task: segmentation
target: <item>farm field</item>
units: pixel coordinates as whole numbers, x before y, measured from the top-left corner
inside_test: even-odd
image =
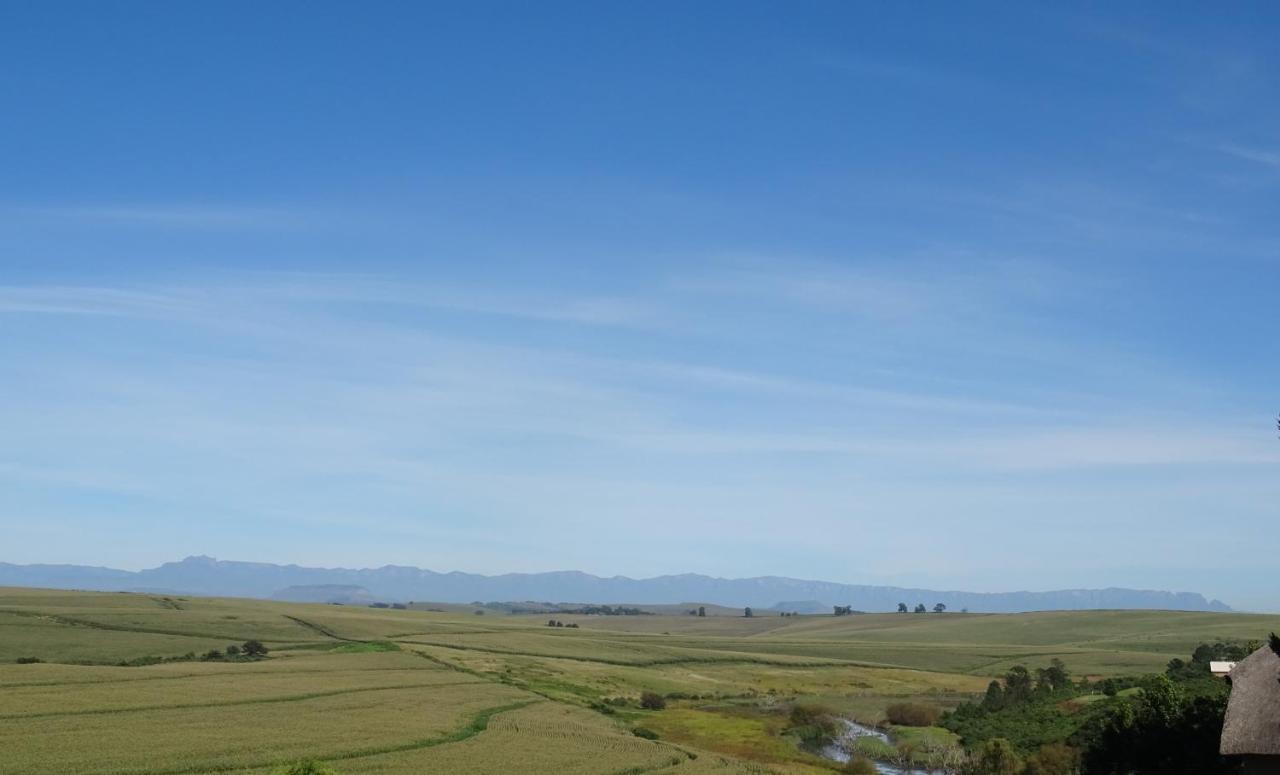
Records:
[[[864,723],[878,723],[891,702],[922,699],[944,708],[982,694],[990,678],[1016,663],[1038,668],[1056,657],[1075,675],[1107,676],[1157,671],[1205,641],[1257,639],[1280,627],[1278,616],[1135,611],[1065,612],[1009,615],[909,614],[833,616],[555,616],[570,627],[548,627],[546,616],[476,614],[460,607],[440,612],[157,595],[0,589],[0,774],[174,775],[213,772],[268,773],[280,765],[313,758],[343,773],[669,773],[829,772],[835,765],[802,750],[784,734],[786,706],[797,700],[818,701]],[[200,654],[250,640],[262,641],[270,653],[259,660],[201,660]],[[644,691],[666,696],[666,709],[645,711],[636,701]]]

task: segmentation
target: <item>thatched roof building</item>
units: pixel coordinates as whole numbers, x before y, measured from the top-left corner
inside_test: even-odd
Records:
[[[1224,724],[1220,750],[1223,755],[1239,755],[1245,757],[1245,772],[1250,773],[1280,773],[1280,656],[1269,646],[1264,646],[1236,665],[1231,671],[1229,677],[1232,687]]]

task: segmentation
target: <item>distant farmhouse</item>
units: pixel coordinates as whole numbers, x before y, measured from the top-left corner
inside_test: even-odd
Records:
[[[1264,646],[1233,667],[1228,676],[1232,688],[1224,723],[1220,749],[1221,754],[1243,757],[1245,775],[1280,775],[1280,651],[1275,650],[1280,644],[1273,635],[1273,646]]]

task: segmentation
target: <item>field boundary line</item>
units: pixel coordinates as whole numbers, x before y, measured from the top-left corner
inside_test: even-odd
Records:
[[[325,762],[346,761],[355,759],[422,749],[464,741],[486,730],[490,720],[493,716],[535,704],[544,700],[526,700],[480,710],[473,714],[465,725],[451,733],[438,737],[426,738],[406,743],[377,746],[325,754],[314,754],[310,758]],[[253,762],[224,763],[204,766],[192,766],[162,769],[118,769],[98,771],[92,775],[192,775],[260,769],[279,765],[285,762],[278,758]]]
[[[155,681],[213,678],[231,676],[245,676],[246,672],[226,671],[203,673],[189,673],[178,675],[144,676],[137,678],[128,678],[96,680],[43,681],[24,683],[0,683],[0,689],[20,689],[30,687],[40,688],[145,683]],[[389,667],[387,668],[367,668],[332,670],[316,669],[291,670],[267,673],[262,675],[281,676],[345,673],[410,672],[418,672],[424,669],[420,667]],[[143,669],[132,667],[121,667],[115,664],[103,665],[89,665],[49,662],[45,664],[67,667],[112,667],[131,671]],[[183,664],[202,664],[197,661]],[[257,673],[249,673],[248,675],[260,675]]]
[[[9,614],[21,617],[40,619],[47,619],[64,626],[89,628],[110,631],[176,636],[180,637],[235,641],[248,639],[242,634],[233,634],[181,631],[141,627],[130,627],[53,614],[11,609],[0,609],[0,614]],[[280,641],[268,641],[274,643]]]
[[[347,689],[321,691],[292,695],[262,698],[168,705],[156,705],[113,708],[102,708],[22,714],[12,714],[0,715],[0,720],[7,721],[100,715],[110,715],[159,711],[216,708],[260,704],[268,704],[298,702],[350,694],[470,685],[475,685],[477,681],[458,681],[441,683],[404,685],[383,687],[358,687]]]
[[[724,658],[677,657],[640,661],[629,661],[570,656],[545,653],[505,650],[489,647],[467,646],[426,641],[411,641],[403,643],[443,648],[460,651],[471,651],[518,657],[529,657],[555,659],[612,665],[622,667],[648,667],[687,664],[755,664],[779,667],[814,668],[875,667],[906,669],[914,669],[895,665],[836,660],[832,659],[819,662],[792,662],[755,658],[746,652],[724,652],[744,655],[742,657]]]
[[[364,643],[371,642],[362,640],[340,636],[331,630],[321,625],[293,616],[286,614],[282,614],[283,617],[313,631],[332,639],[346,642],[359,643]]]

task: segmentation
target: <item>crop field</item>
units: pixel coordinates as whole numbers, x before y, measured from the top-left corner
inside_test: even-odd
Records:
[[[270,773],[275,767],[302,760],[323,761],[342,773],[819,773],[835,767],[785,736],[786,708],[796,700],[820,702],[864,723],[880,722],[887,704],[911,698],[946,708],[983,693],[989,678],[1018,663],[1034,668],[1060,658],[1073,674],[1100,677],[1157,670],[1206,641],[1256,639],[1280,627],[1280,616],[1162,612],[1071,612],[1010,615],[931,614],[827,616],[556,616],[579,627],[549,628],[546,616],[477,614],[459,606],[440,612],[157,595],[0,589],[0,774],[180,775],[184,773]],[[209,658],[207,651],[257,639],[270,650],[266,658]],[[666,709],[643,709],[636,700],[645,691],[666,697]]]

